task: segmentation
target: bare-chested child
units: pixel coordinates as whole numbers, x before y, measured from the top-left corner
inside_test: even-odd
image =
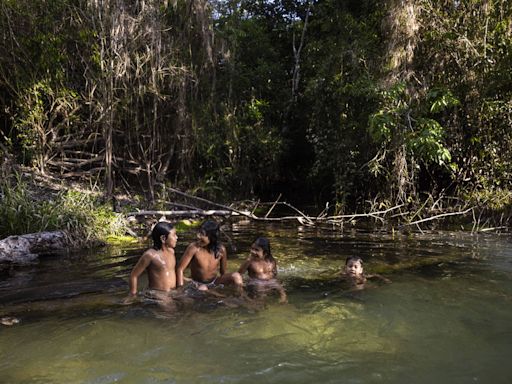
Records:
[[[250,256],[240,267],[238,271],[242,276],[246,271],[249,276],[247,286],[249,293],[255,296],[263,296],[267,293],[273,291],[277,291],[279,295],[281,304],[287,301],[285,290],[276,278],[277,274],[277,264],[271,253],[269,240],[264,237],[258,237],[251,247]]]
[[[390,280],[382,276],[375,274],[365,274],[363,268],[363,260],[358,256],[350,256],[347,257],[343,271],[341,274],[341,279],[347,284],[349,289],[353,290],[357,290],[364,289],[365,285],[368,280],[379,280],[386,283],[390,283]]]
[[[155,299],[165,301],[170,301],[169,290],[176,288],[176,279],[175,268],[176,262],[174,249],[178,239],[175,228],[168,222],[163,221],[156,224],[153,229],[151,235],[153,242],[153,247],[145,251],[136,264],[131,273],[129,281],[129,290],[131,296],[137,296],[138,280],[140,275],[147,270],[148,280],[148,286],[149,290],[146,294]]]
[[[177,283],[178,287],[183,286],[185,278],[184,271],[190,266],[191,283],[197,290],[206,291],[220,285],[235,285],[241,294],[243,281],[240,274],[236,272],[232,273],[226,272],[227,268],[227,252],[225,247],[219,241],[219,236],[220,232],[219,225],[213,221],[206,221],[201,226],[197,234],[197,240],[191,243],[186,249],[176,269]]]

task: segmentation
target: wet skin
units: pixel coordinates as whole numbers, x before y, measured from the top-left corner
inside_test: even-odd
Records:
[[[287,299],[284,289],[275,277],[276,277],[277,273],[276,261],[267,260],[263,249],[257,245],[253,244],[250,251],[250,256],[239,268],[238,272],[241,276],[247,271],[250,278],[247,284],[248,288],[255,296],[263,296],[273,291],[277,291],[280,296],[280,302],[284,303]]]
[[[206,249],[210,243],[209,239],[201,230],[197,235],[197,240],[189,245],[185,251],[176,270],[177,282],[178,287],[184,285],[184,271],[190,266],[191,277],[194,281],[199,282],[199,290],[208,290],[207,284],[211,282],[216,278],[216,284],[234,284],[238,286],[242,286],[242,281],[240,276],[237,272],[232,274],[226,273],[227,265],[227,253],[225,247],[221,245],[216,258],[213,252]],[[218,272],[221,272],[218,278]]]
[[[148,277],[148,287],[149,289],[167,292],[176,287],[176,275],[175,270],[176,262],[174,250],[178,238],[176,234],[176,230],[172,229],[168,235],[161,237],[162,243],[162,249],[158,250],[152,249],[148,249],[141,257],[133,269],[130,276],[130,295],[136,295],[139,276],[145,271],[147,271]]]
[[[254,279],[265,280],[269,280],[275,278],[276,274],[276,263],[266,259],[262,248],[257,246],[253,244],[251,247],[250,255],[249,259],[245,261],[239,269],[238,273],[243,274],[247,271],[250,278]]]
[[[377,280],[386,283],[391,283],[391,281],[385,277],[375,274],[365,275],[362,264],[360,260],[349,260],[345,266],[342,274],[341,275],[342,280],[348,283],[350,289],[355,290],[360,290],[365,288],[365,284],[369,279],[373,280]]]

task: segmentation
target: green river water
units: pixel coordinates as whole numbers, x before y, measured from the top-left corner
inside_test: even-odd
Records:
[[[403,235],[375,232],[335,232],[285,226],[258,225],[238,223],[223,227],[229,255],[228,269],[234,272],[247,256],[251,242],[260,235],[269,237],[278,266],[279,278],[287,291],[288,304],[280,304],[271,296],[263,302],[249,303],[237,297],[228,289],[222,292],[227,298],[201,297],[180,304],[174,309],[166,309],[142,300],[130,305],[121,304],[127,293],[127,278],[132,267],[143,251],[144,247],[116,247],[43,257],[34,264],[3,267],[0,271],[0,316],[16,316],[21,322],[11,326],[0,326],[0,383],[381,383],[512,383],[512,242],[509,235],[442,232]],[[359,255],[365,260],[365,272],[385,275],[393,283],[368,286],[364,291],[350,293],[340,289],[335,277],[348,255]],[[176,253],[179,257],[194,236],[194,230],[180,233]]]

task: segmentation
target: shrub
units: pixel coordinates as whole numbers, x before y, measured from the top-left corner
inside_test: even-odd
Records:
[[[68,190],[55,193],[46,191],[42,193],[28,182],[24,180],[18,175],[0,181],[0,218],[0,237],[45,231],[64,230],[77,242],[86,243],[105,240],[109,236],[118,236],[124,234],[125,223],[122,216],[113,212],[109,206],[102,202],[92,193]]]

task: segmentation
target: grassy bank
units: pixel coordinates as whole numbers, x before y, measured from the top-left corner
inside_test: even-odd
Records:
[[[147,235],[150,226],[155,217],[137,221],[128,221],[125,213],[138,209],[155,209],[166,210],[173,209],[174,205],[194,208],[184,204],[195,204],[200,202],[181,201],[180,196],[164,193],[148,207],[148,200],[138,195],[129,198],[127,203],[118,204],[114,213],[112,200],[105,200],[102,189],[75,185],[65,185],[56,177],[41,177],[33,173],[17,171],[5,177],[0,182],[0,238],[36,232],[65,230],[77,245],[92,245],[99,242],[118,243],[125,243],[135,238],[126,236],[127,232]],[[341,216],[334,216],[327,226],[326,221],[316,223],[321,227],[342,230],[349,228],[380,229],[407,231],[417,231],[437,229],[458,230],[477,232],[492,230],[508,231],[512,212],[512,191],[500,190],[486,193],[479,191],[459,197],[437,197],[429,196],[422,201],[412,202],[394,208],[390,202],[371,202],[357,214],[346,213]],[[288,211],[278,213],[278,207],[272,215],[276,217],[299,214],[287,206]],[[240,209],[255,212],[259,202],[254,202],[255,206],[245,206]],[[54,185],[44,184],[43,180],[54,180]],[[178,229],[182,225],[189,226],[185,222],[177,223]],[[340,215],[336,211],[324,215]],[[316,217],[319,213],[311,212],[312,218]],[[260,216],[269,209],[266,205]]]
[[[0,181],[0,218],[0,238],[16,235],[46,231],[63,230],[67,231],[73,241],[82,244],[91,244],[105,241],[110,237],[125,236],[126,223],[123,215],[113,212],[112,208],[102,200],[99,194],[92,191],[81,191],[63,188],[56,190],[45,188],[37,184],[29,177],[15,174]]]

